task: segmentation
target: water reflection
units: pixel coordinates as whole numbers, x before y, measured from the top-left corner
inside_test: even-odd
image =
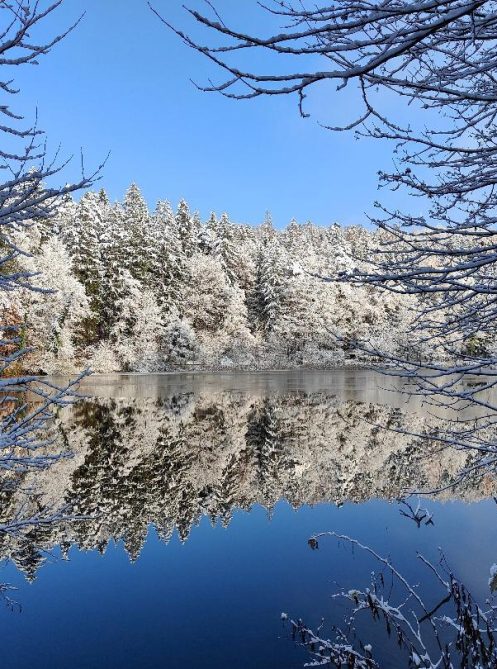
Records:
[[[168,542],[175,531],[183,543],[204,516],[227,528],[235,510],[262,505],[270,513],[278,500],[286,500],[295,508],[325,502],[362,502],[376,498],[395,500],[407,490],[445,487],[467,463],[467,454],[450,450],[442,452],[427,440],[420,441],[406,433],[428,431],[432,420],[429,415],[369,400],[369,389],[378,397],[378,384],[336,384],[332,392],[321,389],[324,380],[313,375],[311,389],[298,377],[286,375],[265,385],[262,377],[227,388],[220,376],[215,383],[183,378],[181,384],[140,376],[98,386],[100,397],[89,398],[59,416],[55,430],[60,447],[73,452],[72,459],[59,462],[48,471],[24,476],[1,493],[2,519],[64,509],[64,514],[86,518],[80,522],[59,522],[27,529],[15,536],[0,536],[0,555],[9,558],[32,581],[48,552],[58,545],[66,554],[71,545],[105,552],[110,541],[122,541],[131,561],[137,561],[152,524],[163,542]],[[446,491],[444,495],[473,501],[490,495],[494,486],[489,480],[466,481],[454,491]],[[388,429],[405,430],[405,434]]]

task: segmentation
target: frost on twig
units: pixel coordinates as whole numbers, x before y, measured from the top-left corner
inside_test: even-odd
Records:
[[[418,501],[414,508],[407,499],[400,499],[399,503],[401,507],[400,510],[401,515],[409,519],[414,521],[419,529],[423,524],[425,526],[434,525],[433,517],[429,510],[421,506],[420,502]]]
[[[489,601],[483,606],[473,599],[472,595],[450,570],[443,556],[437,565],[418,555],[428,577],[434,581],[429,598],[421,595],[418,587],[411,585],[390,559],[383,557],[371,548],[348,536],[329,531],[313,536],[309,542],[312,548],[324,537],[331,537],[355,550],[365,553],[376,564],[368,587],[338,590],[332,597],[347,604],[347,613],[342,625],[333,627],[330,637],[325,636],[324,620],[315,631],[305,625],[302,620],[291,620],[292,637],[308,650],[312,659],[306,666],[328,666],[341,668],[370,669],[381,666],[381,656],[373,645],[362,640],[365,634],[372,633],[371,625],[378,626],[382,633],[382,650],[395,654],[397,667],[435,669],[489,669],[497,667],[497,649],[496,606]]]

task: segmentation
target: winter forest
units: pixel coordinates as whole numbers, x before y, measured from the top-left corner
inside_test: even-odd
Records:
[[[150,213],[138,187],[131,184],[122,202],[111,203],[103,190],[85,193],[78,203],[68,196],[49,222],[35,222],[18,234],[17,244],[29,253],[16,261],[20,271],[37,274],[38,290],[2,294],[4,321],[23,329],[22,345],[35,349],[22,362],[32,373],[72,373],[85,366],[102,373],[122,371],[151,372],[190,368],[279,368],[335,365],[361,358],[352,349],[353,341],[367,339],[377,348],[394,352],[404,347],[410,318],[409,299],[381,293],[374,288],[327,282],[325,278],[360,265],[379,235],[360,227],[321,227],[292,220],[284,230],[274,228],[269,212],[259,227],[233,223],[226,213],[203,222],[182,200],[175,211],[167,201],[160,201]]]

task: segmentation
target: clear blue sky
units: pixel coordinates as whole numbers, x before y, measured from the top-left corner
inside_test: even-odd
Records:
[[[206,218],[211,210],[229,212],[233,220],[258,224],[269,209],[277,226],[285,226],[293,216],[303,223],[308,218],[321,225],[336,221],[346,224],[365,222],[364,211],[372,211],[371,203],[377,196],[377,169],[390,164],[389,152],[379,145],[355,140],[351,134],[333,134],[320,128],[314,120],[300,119],[295,99],[283,97],[237,102],[197,91],[189,78],[202,82],[220,75],[206,59],[189,49],[152,14],[144,0],[67,0],[44,26],[54,32],[63,29],[85,9],[87,14],[77,29],[36,67],[21,68],[14,73],[23,93],[13,104],[31,118],[37,106],[41,125],[47,132],[52,151],[61,145],[64,155],[78,154],[82,146],[87,165],[97,165],[110,150],[111,155],[103,174],[102,184],[112,199],[120,199],[129,183],[137,181],[151,207],[159,197],[169,199],[174,205],[183,197]],[[254,0],[216,0],[217,7],[238,26],[272,30],[259,22],[262,15]],[[191,25],[181,6],[183,0],[156,0],[155,5],[168,19],[183,27]],[[333,98],[325,89],[310,104],[321,117],[337,104],[353,104],[350,98]],[[65,176],[68,181],[76,178],[78,157]],[[203,3],[191,0],[197,7]]]

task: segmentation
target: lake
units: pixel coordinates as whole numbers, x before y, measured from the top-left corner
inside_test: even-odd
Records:
[[[291,626],[280,618],[283,612],[312,626],[322,624],[326,637],[345,615],[342,602],[331,597],[338,588],[364,587],[370,580],[371,563],[363,553],[331,538],[320,540],[318,551],[310,548],[307,540],[317,532],[334,531],[357,539],[392,559],[410,582],[419,584],[420,592],[436,601],[435,584],[416,556],[417,552],[437,562],[441,546],[448,566],[480,600],[489,597],[489,569],[497,559],[497,508],[492,480],[466,482],[435,499],[429,495],[419,502],[433,516],[433,524],[415,523],[397,499],[407,491],[432,490],[446,485],[465,463],[463,452],[439,451],[416,437],[434,418],[419,401],[408,401],[392,381],[367,370],[341,370],[299,372],[94,376],[84,380],[82,390],[88,398],[58,415],[55,427],[58,446],[74,454],[46,471],[26,476],[21,486],[2,497],[2,517],[50,509],[66,509],[77,521],[62,520],[31,530],[18,540],[0,536],[0,549],[4,564],[1,580],[16,587],[13,607],[0,606],[1,624],[4,636],[3,665],[17,669],[183,668],[284,669],[303,667],[310,654],[291,638]],[[386,669],[401,667],[395,651],[372,624],[363,631]]]

